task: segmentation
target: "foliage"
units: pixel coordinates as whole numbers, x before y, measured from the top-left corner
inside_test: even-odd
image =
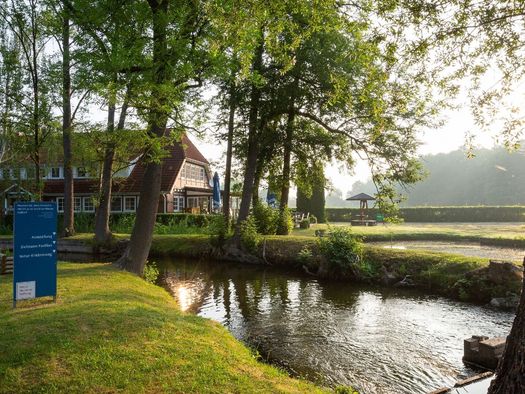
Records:
[[[160,273],[157,266],[155,262],[150,262],[148,261],[145,266],[144,268],[143,275],[144,280],[149,283],[154,284],[155,284]]]
[[[230,228],[226,219],[224,215],[220,214],[221,215],[214,215],[210,222],[210,224],[208,227],[208,232],[210,236],[210,242],[212,246],[219,248],[223,246],[229,236],[230,232]]]
[[[276,234],[278,222],[279,211],[261,202],[259,202],[253,206],[253,215],[257,228],[258,233],[264,235],[271,235]]]
[[[354,235],[348,228],[338,227],[333,227],[327,237],[319,238],[319,247],[322,254],[326,259],[329,264],[329,268],[340,272],[348,271],[355,274],[363,253],[363,245],[360,238]]]
[[[416,223],[447,222],[521,222],[525,221],[525,207],[521,206],[510,206],[506,207],[488,206],[471,206],[459,207],[447,206],[439,207],[421,207],[399,208],[399,216],[406,222]],[[332,222],[348,222],[357,216],[360,211],[358,208],[327,208],[327,217]],[[383,213],[376,208],[370,208],[368,212],[369,218],[375,218],[377,214]]]
[[[312,251],[308,246],[309,245],[305,245],[299,252],[297,256],[297,258],[298,262],[308,267],[312,264],[314,257]]]
[[[261,242],[261,238],[257,230],[257,226],[254,217],[250,215],[245,221],[241,222],[240,227],[240,231],[241,243],[244,248],[248,251],[252,253],[256,253],[258,246]]]
[[[311,223],[309,218],[306,218],[302,220],[301,221],[299,224],[301,229],[306,229],[310,228]]]
[[[286,208],[279,210],[279,211],[277,227],[277,233],[280,234],[289,234],[293,229],[294,224],[292,215],[290,209]]]
[[[326,223],[325,202],[325,187],[326,181],[322,162],[316,161],[313,166],[309,167],[304,165],[304,163],[297,164],[296,178],[297,188],[297,211],[305,213],[310,213],[310,216],[314,215],[319,223]]]

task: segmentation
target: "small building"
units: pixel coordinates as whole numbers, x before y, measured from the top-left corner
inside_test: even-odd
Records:
[[[159,198],[158,213],[190,212],[197,213],[209,213],[212,205],[213,189],[211,185],[212,175],[209,162],[188,137],[183,135],[181,142],[176,142],[166,148],[168,153],[161,161],[161,192]],[[145,166],[137,158],[130,161],[129,166],[117,171],[113,178],[111,213],[130,213],[136,211],[138,204],[145,170]],[[85,167],[75,166],[73,170],[74,182],[74,212],[94,213],[100,182],[98,175],[93,177]],[[43,189],[42,200],[47,201],[56,201],[59,213],[63,211],[64,205],[64,170],[62,164],[55,164],[45,163],[46,170],[43,179]],[[6,213],[12,210],[13,203],[18,199],[19,188],[14,184],[7,188],[4,194],[3,208]],[[233,209],[237,202],[233,201]]]

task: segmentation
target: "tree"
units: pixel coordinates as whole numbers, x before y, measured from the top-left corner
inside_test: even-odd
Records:
[[[11,99],[16,99],[25,113],[17,122],[17,132],[22,133],[26,142],[27,152],[34,165],[34,188],[37,198],[40,198],[42,185],[41,179],[42,171],[41,167],[40,150],[46,138],[52,132],[50,103],[49,96],[47,71],[49,64],[44,55],[44,50],[50,38],[45,31],[44,24],[44,8],[35,0],[23,0],[18,2],[9,4],[5,3],[0,4],[0,15],[16,42],[16,46],[20,51],[20,59],[15,63],[26,76],[22,81],[22,85],[18,95],[11,95]]]
[[[162,146],[166,141],[166,125],[175,108],[180,109],[179,113],[183,112],[182,100],[190,89],[201,85],[203,68],[202,63],[206,57],[200,44],[204,30],[203,11],[198,3],[191,1],[180,2],[177,7],[168,0],[148,0],[148,14],[152,32],[151,55],[148,72],[143,74],[148,100],[143,102],[145,108],[144,113],[148,122],[147,131],[150,141],[141,161],[145,168],[135,223],[127,249],[117,263],[124,269],[142,275],[151,244],[160,194],[161,169],[160,156]],[[181,123],[169,136],[172,140],[180,137]]]
[[[132,3],[123,8],[120,3],[112,0],[100,1],[95,4],[81,0],[67,0],[66,5],[76,24],[83,34],[83,38],[80,44],[83,48],[84,56],[80,57],[80,62],[91,74],[91,89],[103,97],[107,106],[107,120],[106,127],[107,137],[104,142],[105,150],[101,176],[101,186],[95,216],[95,238],[98,243],[108,243],[111,239],[111,232],[109,226],[113,168],[118,142],[115,130],[120,131],[124,129],[131,98],[132,81],[136,78],[130,69],[130,65],[140,64],[140,59],[144,44],[138,35],[142,27],[143,20],[137,14],[143,9]],[[115,126],[117,103],[122,102],[118,122]]]

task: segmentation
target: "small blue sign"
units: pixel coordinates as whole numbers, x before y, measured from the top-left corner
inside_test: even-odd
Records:
[[[13,272],[13,294],[15,307],[17,301],[39,297],[50,296],[56,297],[57,281],[57,243],[56,239],[57,225],[57,207],[55,202],[16,202],[14,208],[14,249]]]
[[[267,203],[270,207],[275,208],[277,203],[277,199],[275,194],[273,193],[268,193],[267,196]]]

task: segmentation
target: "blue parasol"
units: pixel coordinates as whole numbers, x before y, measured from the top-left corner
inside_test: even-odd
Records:
[[[220,183],[219,176],[217,172],[215,172],[213,179],[213,209],[215,210],[219,210],[221,205],[220,188]]]

